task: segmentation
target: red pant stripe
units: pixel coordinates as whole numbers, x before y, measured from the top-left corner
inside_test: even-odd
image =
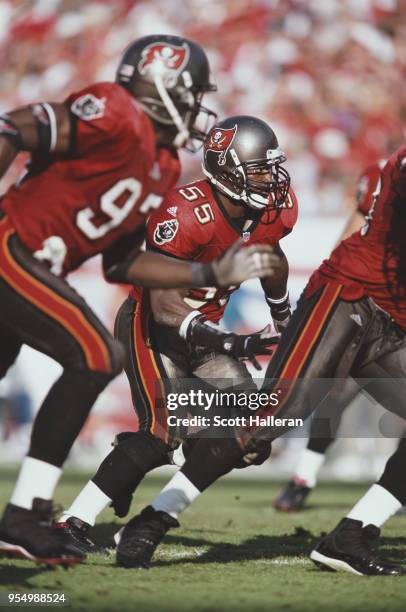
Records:
[[[29,274],[16,262],[11,253],[8,244],[9,239],[15,231],[4,219],[0,223],[0,238],[1,242],[0,257],[0,272],[5,281],[19,294],[25,299],[69,331],[72,336],[77,340],[85,355],[87,364],[90,369],[104,371],[110,371],[110,360],[108,350],[102,339],[88,321],[79,308],[56,293]]]
[[[165,397],[165,390],[154,352],[149,346],[149,331],[148,329],[149,313],[145,306],[146,295],[144,294],[141,302],[137,302],[134,320],[133,337],[137,363],[137,367],[142,383],[144,394],[151,411],[151,424],[150,431],[165,442],[167,442],[168,427],[167,422],[167,413]]]

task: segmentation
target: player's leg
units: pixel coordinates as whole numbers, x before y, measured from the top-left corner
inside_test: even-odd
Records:
[[[133,493],[146,474],[153,469],[162,465],[171,463],[170,452],[175,444],[174,440],[185,434],[176,428],[168,426],[165,396],[171,380],[183,378],[186,374],[165,355],[159,352],[158,342],[148,309],[141,303],[129,297],[122,305],[117,316],[115,326],[115,334],[125,348],[125,369],[132,393],[133,405],[138,418],[139,428],[138,432],[124,432],[116,437],[113,449],[103,461],[94,476],[85,486],[59,520],[62,529],[66,530],[83,550],[90,552],[97,552],[97,548],[88,537],[88,529],[95,524],[97,516],[109,505],[113,506],[117,515],[121,517],[128,513]]]
[[[28,456],[24,459],[11,500],[1,524],[0,549],[39,560],[66,561],[66,554],[57,552],[63,549],[63,539],[54,531],[42,526],[46,517],[51,518],[53,493],[61,473],[62,466],[98,395],[122,368],[122,350],[81,297],[62,279],[55,277],[43,263],[36,261],[2,220],[0,227],[0,322],[12,334],[16,334],[25,343],[55,359],[64,367],[63,373],[48,393],[35,419]]]
[[[322,567],[355,573],[361,575],[398,575],[402,569],[376,557],[369,548],[369,540],[379,538],[380,527],[406,503],[406,481],[404,474],[406,459],[406,443],[403,438],[397,450],[388,461],[383,474],[378,482],[374,484],[352,509],[326,537],[322,540],[311,554],[311,558]],[[406,393],[406,334],[395,328],[387,325],[382,328],[382,333],[379,340],[372,343],[372,354],[382,354],[383,356],[368,362],[371,351],[365,355],[366,365],[359,366],[359,376],[371,379],[366,390],[383,406],[401,416],[405,416],[404,400]],[[401,426],[398,434],[402,435]]]
[[[179,471],[170,480],[161,492],[150,505],[143,509],[141,513],[130,520],[122,532],[117,549],[117,563],[126,567],[148,567],[152,556],[157,547],[169,529],[179,527],[177,516],[192,503],[200,491]],[[212,353],[207,355],[196,364],[192,360],[193,375],[199,378],[200,389],[203,382],[215,391],[215,389],[252,392],[258,390],[245,365],[225,355]],[[195,444],[199,444],[197,437],[185,444],[186,463],[188,455],[194,453]]]
[[[282,338],[281,342],[268,370],[267,379],[279,380],[285,377],[289,380],[302,379],[309,380],[332,376],[348,347],[357,343],[359,328],[349,316],[358,308],[363,308],[363,304],[350,304],[339,299],[337,289],[328,285],[322,290],[308,298],[301,300]],[[267,428],[255,439],[255,443],[251,448],[236,440],[234,431],[228,431],[230,437],[226,439],[206,438],[200,440],[180,471],[185,481],[184,486],[190,487],[190,497],[194,499],[217,479],[232,470],[248,450],[262,450],[262,445],[269,445],[269,441],[283,433],[276,428]],[[298,386],[293,389],[288,402],[281,402],[278,406],[281,417],[301,416],[305,418],[320,402],[325,395],[328,385],[318,385],[318,380],[303,393],[303,388]],[[245,429],[242,433],[249,437],[258,433]],[[172,514],[177,515],[177,510],[174,505]],[[335,351],[330,350],[332,346],[336,347]]]
[[[350,403],[359,392],[359,386],[352,378],[348,378],[343,384],[342,393],[332,398],[328,397],[319,406],[311,417],[310,436],[306,447],[299,455],[294,475],[278,494],[272,505],[275,509],[285,512],[300,511],[304,506],[309,494],[316,486],[319,472],[325,460],[325,455],[330,445],[334,442],[336,433],[340,424],[343,412]]]
[[[311,554],[311,559],[322,569],[329,569],[337,571],[345,571],[359,575],[397,575],[405,573],[405,569],[400,566],[379,558],[371,549],[371,544],[379,538],[381,528],[387,520],[406,504],[406,480],[404,476],[406,461],[406,439],[402,438],[397,449],[387,462],[383,473],[377,483],[373,484],[365,494],[331,532],[320,541]]]

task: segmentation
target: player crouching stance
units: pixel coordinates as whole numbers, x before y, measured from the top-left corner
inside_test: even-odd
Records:
[[[65,102],[36,104],[10,112],[0,119],[0,177],[4,174],[19,151],[33,152],[28,173],[2,197],[0,208],[0,378],[4,377],[25,343],[62,364],[63,373],[50,390],[37,415],[33,428],[29,452],[23,463],[11,500],[0,523],[0,551],[39,562],[71,564],[82,560],[83,554],[69,543],[62,532],[51,526],[53,492],[61,474],[62,466],[96,399],[105,387],[122,369],[123,353],[121,344],[113,338],[88,305],[67,283],[65,276],[92,256],[102,253],[105,274],[109,281],[159,287],[224,286],[270,272],[272,266],[268,248],[233,251],[217,262],[190,263],[168,258],[156,253],[139,253],[146,216],[160,205],[164,194],[177,183],[180,170],[176,148],[186,147],[196,138],[203,140],[205,133],[195,129],[196,118],[202,110],[201,101],[205,92],[211,90],[208,59],[200,46],[180,37],[155,35],[136,40],[126,51],[120,64],[116,83],[97,83],[69,96]]]
[[[328,410],[328,396],[342,393],[342,382],[354,378],[381,406],[405,419],[406,367],[406,284],[404,275],[406,218],[405,208],[406,186],[406,145],[402,145],[389,159],[383,168],[365,224],[362,229],[340,243],[330,256],[312,276],[282,336],[276,352],[268,367],[264,390],[280,389],[282,393],[280,405],[260,409],[256,414],[260,417],[268,416],[306,418],[312,411],[324,404]],[[381,478],[329,535],[324,538],[311,554],[311,559],[325,569],[348,571],[360,575],[401,575],[406,572],[402,566],[388,562],[375,554],[369,544],[379,536],[379,527],[406,502],[406,480],[404,476],[405,446],[401,445],[389,461]],[[271,427],[248,428],[234,427],[228,439],[203,438],[199,440],[181,468],[176,495],[164,489],[152,506],[175,519],[204,491],[219,478],[233,469],[247,452],[255,452],[287,430]],[[138,519],[141,524],[149,524],[146,519],[151,510],[147,508]]]
[[[168,413],[165,397],[169,392],[181,391],[191,379],[197,379],[197,388],[257,390],[241,359],[254,359],[256,354],[267,353],[269,338],[256,334],[241,336],[226,332],[218,325],[230,296],[237,287],[217,291],[213,288],[186,292],[155,290],[148,292],[136,286],[122,306],[116,320],[116,334],[126,348],[125,368],[131,387],[134,406],[139,420],[139,432],[119,435],[114,449],[103,462],[98,471],[62,517],[62,527],[85,550],[96,550],[87,536],[88,527],[94,524],[98,513],[111,503],[120,517],[128,512],[133,492],[146,473],[158,466],[171,463],[172,452],[186,436],[187,429],[168,425]],[[288,264],[278,242],[291,231],[297,217],[297,205],[288,174],[283,165],[285,159],[273,130],[261,120],[247,116],[230,117],[213,128],[204,145],[203,171],[208,178],[188,184],[170,192],[160,210],[152,214],[147,225],[147,248],[178,258],[203,262],[220,255],[242,235],[248,245],[253,242],[272,246],[279,255],[280,265],[273,275],[261,281],[278,332],[286,325],[290,315],[287,291]],[[157,504],[130,521],[124,530],[117,552],[118,563],[130,567],[146,566],[167,529],[178,525],[177,520]],[[168,495],[177,498],[179,472],[170,484]],[[182,449],[186,456],[191,452],[195,439],[188,439]],[[262,461],[269,453],[269,444],[264,450]],[[182,497],[177,503],[184,504]]]

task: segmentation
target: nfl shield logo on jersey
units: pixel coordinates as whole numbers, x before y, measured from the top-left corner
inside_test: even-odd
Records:
[[[87,121],[96,119],[100,118],[104,116],[105,108],[105,98],[98,98],[92,94],[85,94],[76,99],[73,103],[71,107],[72,112],[76,115],[82,119]]]
[[[159,245],[169,242],[174,238],[177,232],[179,227],[179,223],[177,219],[171,219],[158,223],[155,229],[153,236],[155,243]]]

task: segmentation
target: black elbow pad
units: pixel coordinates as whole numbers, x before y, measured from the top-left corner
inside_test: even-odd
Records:
[[[104,276],[107,281],[112,283],[125,284],[129,284],[128,275],[128,270],[132,262],[133,261],[125,261],[106,267],[104,265]]]

